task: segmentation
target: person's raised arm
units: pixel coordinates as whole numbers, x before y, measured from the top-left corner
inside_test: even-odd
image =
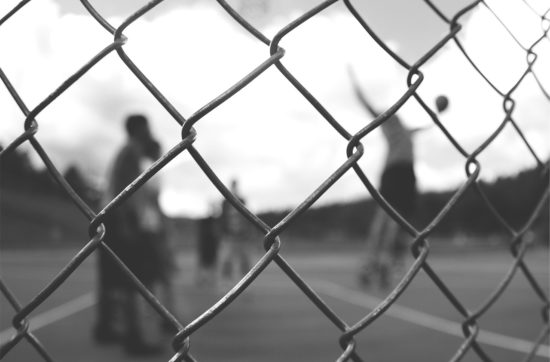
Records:
[[[377,117],[379,114],[372,106],[367,99],[367,98],[364,93],[360,87],[358,83],[355,75],[351,67],[348,67],[348,71],[352,84],[354,91],[356,96],[360,102],[365,108],[373,117]]]
[[[410,128],[409,131],[411,134],[415,134],[415,133],[431,129],[434,126],[432,125],[428,125],[426,126],[421,126],[413,128]]]

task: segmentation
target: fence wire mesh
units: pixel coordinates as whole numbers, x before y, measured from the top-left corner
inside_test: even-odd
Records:
[[[430,0],[424,0],[435,15],[448,25],[449,32],[413,64],[409,64],[388,46],[361,16],[351,0],[342,0],[349,12],[371,38],[408,73],[406,81],[407,89],[395,103],[373,121],[356,133],[350,133],[282,63],[286,51],[279,44],[285,37],[339,0],[323,1],[278,31],[271,40],[243,17],[225,1],[218,0],[218,5],[248,33],[266,46],[266,59],[223,93],[213,99],[186,119],[180,112],[147,77],[124,50],[127,40],[124,31],[163,0],[152,0],[115,28],[86,0],[80,0],[88,13],[104,30],[112,35],[113,41],[83,65],[33,108],[29,109],[8,75],[0,67],[0,78],[24,116],[23,132],[0,153],[0,159],[24,144],[30,144],[51,175],[89,221],[89,241],[29,303],[22,305],[0,273],[0,292],[14,309],[13,324],[16,331],[10,340],[1,345],[0,356],[5,357],[18,344],[25,339],[45,361],[53,361],[46,348],[29,329],[29,317],[35,309],[47,300],[83,262],[99,249],[104,249],[159,315],[179,330],[173,338],[174,355],[170,361],[195,361],[190,341],[195,333],[237,299],[270,264],[276,264],[307,297],[341,333],[339,341],[342,351],[337,361],[363,361],[357,351],[355,337],[390,309],[422,269],[462,317],[463,341],[450,360],[459,361],[472,349],[482,361],[490,361],[491,357],[477,340],[480,319],[504,293],[515,274],[522,273],[540,301],[541,316],[543,327],[525,360],[532,359],[550,331],[549,316],[550,301],[544,287],[538,283],[524,257],[533,240],[530,231],[535,221],[541,214],[549,198],[548,186],[542,193],[528,220],[518,228],[513,227],[486,195],[479,178],[482,165],[478,158],[506,129],[512,129],[523,141],[542,173],[548,172],[548,167],[535,152],[514,114],[516,89],[531,76],[546,99],[550,101],[550,96],[536,72],[537,50],[541,43],[549,41],[550,8],[541,14],[525,0],[522,4],[540,19],[540,37],[530,44],[523,45],[485,1],[474,1],[449,18]],[[106,217],[175,157],[186,151],[219,192],[257,229],[262,232],[265,252],[245,276],[225,295],[196,319],[184,325],[145,287],[104,242]],[[307,100],[347,143],[347,159],[306,198],[272,228],[250,210],[228,189],[194,146],[195,139],[202,136],[193,128],[203,117],[223,103],[228,101],[265,71],[274,67]],[[159,159],[97,213],[70,186],[35,136],[39,130],[39,115],[107,55],[117,52],[120,59],[181,127],[181,141]],[[347,324],[293,268],[280,253],[284,233],[289,225],[347,173],[354,173],[381,207],[414,238],[410,250],[414,260],[397,285],[378,306],[353,324]],[[463,156],[466,178],[444,207],[424,229],[416,229],[388,204],[357,162],[364,155],[363,138],[390,118],[410,98],[415,99],[450,143]],[[489,296],[473,310],[469,310],[431,266],[429,257],[430,245],[428,239],[438,225],[461,199],[466,191],[475,190],[508,235],[507,245],[513,258],[508,270]],[[417,92],[425,79],[421,68],[449,42],[454,42],[474,69],[502,100],[503,111],[502,120],[492,134],[473,152],[466,151],[440,121],[436,113]],[[526,60],[524,71],[509,89],[501,90],[485,75],[458,37],[463,28],[460,20],[480,7],[486,7],[525,54]],[[31,0],[23,0],[0,20],[0,28],[20,11]]]

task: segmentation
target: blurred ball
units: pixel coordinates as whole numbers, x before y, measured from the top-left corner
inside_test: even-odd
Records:
[[[436,97],[435,102],[436,108],[438,112],[441,112],[447,109],[449,102],[448,98],[444,95],[440,95]]]

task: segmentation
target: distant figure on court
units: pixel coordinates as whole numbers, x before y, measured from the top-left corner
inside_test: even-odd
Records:
[[[199,286],[215,286],[217,283],[217,274],[218,252],[220,235],[220,231],[218,225],[218,218],[213,207],[208,216],[199,220],[198,227],[198,237],[197,246],[198,254],[197,277],[196,281]]]
[[[407,220],[411,220],[415,209],[417,198],[416,178],[414,168],[413,134],[423,128],[408,129],[397,115],[393,115],[380,125],[388,146],[384,169],[382,174],[380,186],[380,193],[399,214]],[[379,208],[374,217],[367,240],[367,252],[366,261],[362,267],[359,276],[361,284],[369,285],[373,279],[378,281],[380,287],[388,287],[391,282],[392,269],[394,265],[402,263],[407,244],[405,232],[400,227],[383,209]],[[379,116],[380,112],[376,111],[370,103],[352,75],[353,86],[356,96],[365,109],[374,117]],[[446,103],[443,108],[437,105],[439,111],[443,111],[447,107]]]
[[[224,199],[220,218],[221,228],[221,240],[223,251],[220,262],[221,264],[221,275],[224,280],[233,280],[237,277],[241,277],[245,275],[251,267],[248,242],[247,221],[233,205],[228,201]],[[231,180],[230,191],[244,204],[246,202],[239,193],[237,180]]]
[[[131,196],[112,211],[105,220],[106,229],[105,242],[149,290],[161,279],[161,269],[157,241],[164,231],[163,218],[157,203],[158,192],[154,183],[145,184]],[[121,342],[130,355],[144,355],[155,354],[161,351],[159,345],[146,341],[143,311],[136,288],[104,250],[100,247],[99,256],[98,315],[94,333],[95,340],[101,344]],[[127,142],[116,155],[108,181],[108,187],[105,194],[106,203],[110,201],[139,176],[150,162],[156,147],[146,118],[140,114],[129,116],[126,121]],[[117,316],[122,311],[122,332],[116,325]]]

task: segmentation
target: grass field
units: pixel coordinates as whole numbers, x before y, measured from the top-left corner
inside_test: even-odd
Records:
[[[340,332],[305,296],[276,265],[271,265],[235,302],[191,337],[191,353],[200,361],[335,361],[341,353],[338,341]],[[462,321],[458,313],[424,272],[420,271],[410,287],[388,312],[356,337],[359,354],[368,361],[447,361],[454,355],[463,340],[460,325]],[[95,261],[92,256],[44,303],[31,314],[31,328],[55,361],[130,361],[119,346],[99,347],[90,339],[95,309]],[[282,249],[282,255],[347,324],[353,324],[370,312],[389,291],[361,289],[355,281],[362,250],[358,246],[349,245],[343,248],[325,248],[317,250],[312,248]],[[481,317],[479,324],[482,331],[477,339],[494,361],[520,361],[543,327],[541,312],[543,305],[522,274],[517,274],[500,299]],[[471,311],[476,310],[497,286],[510,266],[513,258],[500,246],[498,251],[467,249],[435,248],[428,258],[430,264],[460,300]],[[71,258],[77,250],[64,249],[55,251],[47,250],[3,251],[0,255],[0,276],[22,304],[28,303]],[[179,255],[180,270],[177,282],[178,313],[184,321],[191,321],[223,296],[224,289],[195,286],[195,250],[187,250]],[[529,251],[527,257],[529,267],[548,295],[549,275],[548,249],[540,247]],[[14,334],[11,325],[13,310],[4,297],[0,295],[0,342],[5,342]],[[22,341],[5,357],[4,361],[41,361],[40,357],[26,341]],[[548,337],[536,355],[535,361],[548,361],[550,357]],[[143,361],[166,361],[171,357],[170,338],[166,338],[164,355]],[[480,361],[479,357],[470,350],[463,361]]]

